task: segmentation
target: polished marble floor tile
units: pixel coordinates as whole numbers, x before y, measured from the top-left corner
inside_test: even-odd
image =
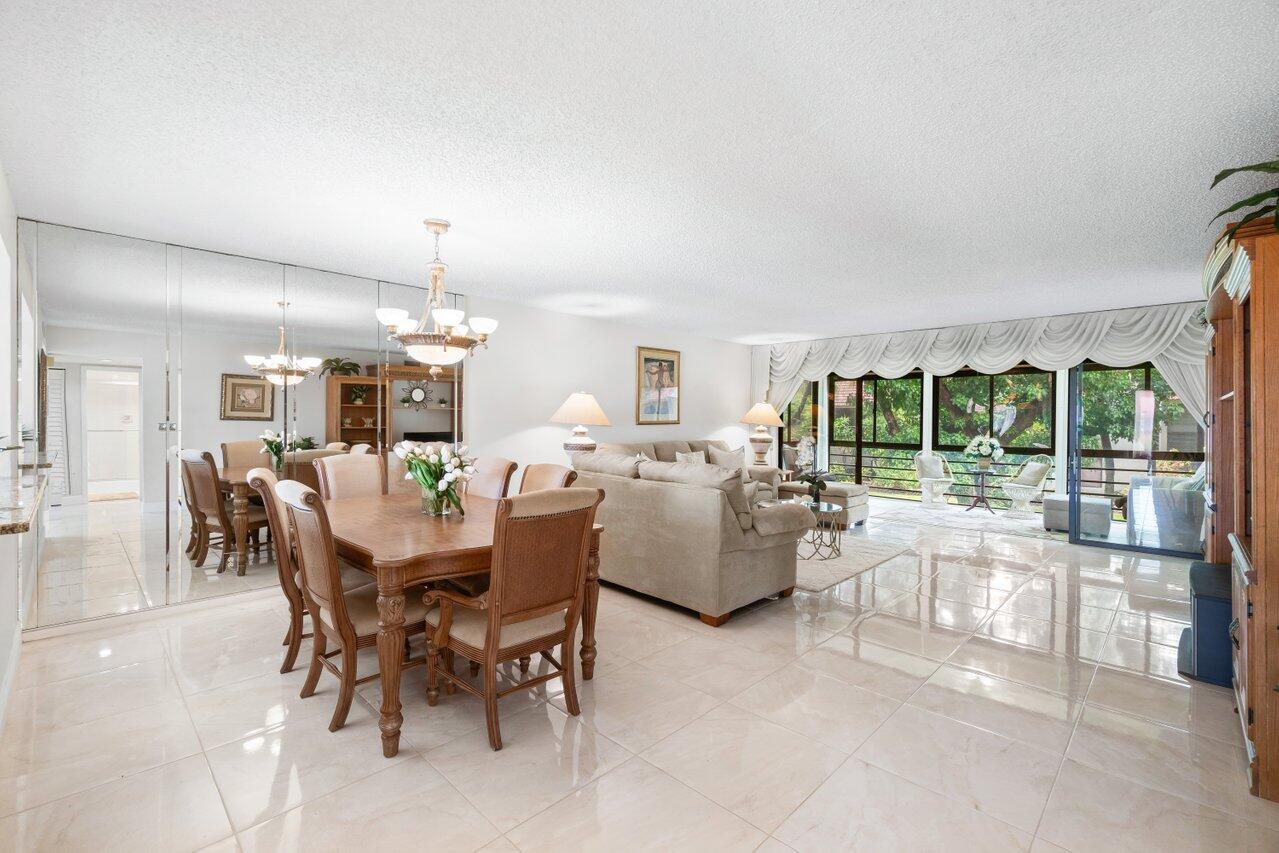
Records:
[[[731,700],[733,704],[849,755],[894,712],[899,702],[801,666],[797,663],[788,666],[752,686]]]
[[[268,851],[384,849],[476,850],[501,837],[497,829],[420,756],[412,756],[251,828],[239,835],[240,846],[245,852]]]
[[[948,663],[1041,689],[1079,699],[1085,696],[1097,663],[1076,656],[1017,644],[974,634],[948,659]]]
[[[1214,808],[1101,771],[1068,759],[1063,765],[1038,830],[1040,837],[1070,851],[1146,851],[1158,853],[1174,850],[1202,850],[1272,851],[1279,849],[1279,833]]]
[[[639,659],[644,666],[663,672],[689,686],[726,700],[794,659],[794,654],[751,649],[735,643],[698,636],[680,642]]]
[[[856,757],[1030,833],[1035,830],[1061,761],[1061,756],[907,704],[900,709],[857,750]]]
[[[898,701],[904,701],[938,669],[939,662],[850,635],[837,635],[799,659],[797,665],[829,676]]]
[[[1064,753],[1083,705],[1082,701],[947,664],[938,669],[909,699],[909,704],[955,719],[1048,751]]]
[[[95,787],[74,796],[71,800],[57,800],[0,820],[0,850],[90,851],[197,850],[230,836],[232,830],[203,754],[193,756]]]
[[[1089,704],[1127,713],[1197,734],[1234,744],[1240,744],[1242,731],[1233,692],[1226,688],[1189,682],[1179,678],[1169,680],[1154,678],[1138,673],[1103,666],[1098,668],[1087,697]]]
[[[503,746],[498,752],[490,749],[486,732],[482,728],[425,753],[428,760],[463,796],[504,833],[628,759],[633,754],[577,717],[569,716],[549,704],[516,713],[500,716]]]
[[[868,641],[939,662],[943,661],[964,643],[971,634],[967,631],[954,629],[932,623],[926,619],[919,619],[878,612],[848,628],[844,633],[859,640]]]
[[[641,759],[634,757],[511,831],[509,836],[522,852],[571,850],[612,851],[634,849],[720,851],[752,851],[766,838],[760,830]]]
[[[844,754],[732,705],[721,705],[643,752],[642,758],[767,833],[773,830],[843,762]]]
[[[796,850],[941,850],[979,853],[1028,850],[1033,836],[947,797],[852,757],[812,794],[773,834]]]

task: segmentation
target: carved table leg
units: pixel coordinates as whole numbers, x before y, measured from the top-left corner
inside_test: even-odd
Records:
[[[400,697],[400,686],[405,634],[404,629],[404,617],[405,599],[403,583],[398,569],[379,569],[377,606],[379,615],[377,643],[382,691],[382,699],[379,723],[385,757],[394,757],[398,752],[402,719]]]
[[[582,618],[581,661],[583,680],[592,680],[597,654],[595,636],[595,630],[599,591],[599,534],[597,530],[592,537],[586,570],[586,577]]]
[[[246,568],[248,537],[248,484],[238,482],[233,485],[233,516],[232,520],[237,563],[237,575],[242,576],[246,574]],[[223,547],[227,544],[224,540]]]

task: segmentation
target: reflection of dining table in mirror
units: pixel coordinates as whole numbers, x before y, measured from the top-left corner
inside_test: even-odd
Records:
[[[270,457],[262,454],[260,463],[250,466],[222,466],[218,471],[220,488],[232,497],[232,513],[231,520],[234,536],[237,574],[243,575],[245,571],[249,539],[248,522],[248,512],[253,491],[248,483],[248,472],[255,467],[270,467]],[[314,459],[344,451],[318,449],[306,451],[293,451],[286,454],[281,470],[276,472],[277,479],[299,481],[318,491],[318,476],[313,465]]]
[[[464,495],[462,499],[465,517],[430,517],[422,514],[420,494],[397,494],[326,501],[325,506],[338,555],[377,578],[379,625],[377,642],[382,693],[379,724],[385,756],[390,757],[398,753],[402,721],[400,687],[405,642],[404,613],[406,595],[422,595],[427,581],[487,573],[491,562],[497,500]],[[585,582],[580,653],[583,680],[592,680],[596,658],[595,629],[599,590],[599,537],[604,528],[596,523],[590,546]]]

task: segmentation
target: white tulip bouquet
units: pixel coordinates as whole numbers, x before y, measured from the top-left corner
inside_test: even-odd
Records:
[[[282,466],[283,443],[284,437],[283,432],[276,433],[267,428],[259,437],[264,445],[259,452],[269,454],[271,458],[273,470],[279,471]]]
[[[393,448],[393,452],[404,461],[407,471],[404,479],[416,481],[422,490],[422,509],[425,514],[443,516],[450,514],[450,507],[455,507],[463,517],[465,513],[457,488],[475,473],[474,459],[467,455],[467,446],[442,446],[438,448],[407,440],[397,443]]]

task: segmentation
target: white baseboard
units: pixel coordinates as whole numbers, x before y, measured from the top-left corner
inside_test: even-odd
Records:
[[[16,625],[9,659],[4,662],[3,673],[0,677],[0,732],[3,732],[7,706],[14,682],[21,651],[21,646],[23,639],[20,625]]]
[[[29,629],[21,632],[21,642],[28,642],[139,625],[224,609],[240,609],[248,602],[254,603],[282,597],[279,585],[270,585],[259,589],[233,593],[226,595],[154,607],[122,614],[111,615],[50,626]]]

